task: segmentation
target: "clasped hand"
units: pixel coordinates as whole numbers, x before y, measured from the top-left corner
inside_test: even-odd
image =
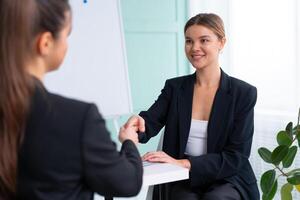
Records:
[[[145,130],[145,122],[143,118],[137,115],[133,115],[135,116],[130,117],[126,123],[120,128],[119,135],[119,140],[122,144],[125,140],[129,140],[128,139],[132,141],[136,144],[138,144],[138,136],[137,132],[144,132]]]
[[[135,116],[130,117],[126,123],[121,127],[119,135],[119,140],[122,142],[127,139],[133,140],[132,141],[136,144],[138,144],[138,136],[137,132],[145,132],[145,122],[143,118],[137,115],[133,115]],[[162,151],[157,151],[155,152],[149,152],[145,154],[142,158],[143,161],[154,162],[168,163],[177,165],[190,169],[190,164],[189,160],[185,159],[175,159],[166,153]]]

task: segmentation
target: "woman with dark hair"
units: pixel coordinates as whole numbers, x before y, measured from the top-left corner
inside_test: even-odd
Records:
[[[159,162],[175,164],[190,169],[190,180],[169,184],[169,195],[172,200],[259,200],[259,194],[256,179],[248,159],[250,154],[254,127],[254,108],[257,97],[257,91],[254,86],[226,74],[220,67],[218,59],[226,41],[223,20],[217,15],[204,13],[192,17],[186,24],[184,29],[185,39],[185,52],[188,59],[196,70],[194,74],[167,80],[158,98],[152,106],[146,111],[141,112],[138,116],[132,116],[123,127],[127,127],[134,122],[143,127],[139,134],[139,142],[145,143],[152,137],[156,136],[163,127],[165,128],[162,151],[145,153],[143,159],[150,162]]]
[[[67,51],[67,38],[71,30],[71,11],[68,0],[0,0],[0,153],[0,199],[18,199],[27,200],[40,199],[59,200],[76,199],[80,200],[93,199],[93,192],[109,197],[116,196],[132,196],[137,194],[141,188],[143,171],[140,157],[135,144],[139,141],[134,123],[130,124],[127,129],[120,129],[119,138],[123,144],[120,152],[118,152],[105,127],[105,123],[94,104],[86,103],[56,95],[47,91],[42,82],[45,73],[58,69]]]

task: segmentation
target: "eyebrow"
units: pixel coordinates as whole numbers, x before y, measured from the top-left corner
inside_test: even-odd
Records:
[[[204,39],[207,38],[212,38],[208,35],[204,35],[197,38],[203,39],[204,37]],[[192,39],[190,37],[186,36],[184,37],[187,39]]]

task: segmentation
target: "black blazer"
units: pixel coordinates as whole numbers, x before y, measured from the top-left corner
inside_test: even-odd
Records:
[[[218,181],[227,181],[235,185],[241,194],[244,200],[254,200],[259,199],[259,193],[256,182],[256,179],[248,159],[250,154],[254,125],[254,108],[257,97],[257,93],[256,88],[238,79],[229,76],[222,71],[220,85],[216,93],[211,111],[208,125],[207,154],[194,157],[189,157],[191,164],[190,179],[191,187],[196,189],[204,188]],[[153,105],[146,111],[141,112],[140,116],[144,118],[146,123],[146,129],[145,133],[140,133],[139,138],[140,142],[145,143],[152,137],[158,134],[162,127],[165,126],[163,149],[169,155],[177,159],[181,159],[186,157],[184,154],[190,128],[192,111],[193,92],[196,74],[190,75],[167,80],[163,89],[160,95]]]
[[[99,113],[95,105],[82,102],[66,98],[50,93],[44,89],[41,83],[37,81],[37,85],[31,103],[30,115],[29,115],[23,143],[20,150],[18,165],[18,184],[17,193],[18,199],[27,200],[89,200],[93,199],[94,191],[104,196],[133,196],[137,194],[141,188],[143,171],[140,156],[134,143],[127,139],[123,144],[120,152],[117,151],[115,145],[111,140],[110,135],[105,126],[105,122]]]

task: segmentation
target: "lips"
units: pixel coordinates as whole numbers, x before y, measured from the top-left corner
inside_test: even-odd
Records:
[[[205,56],[204,54],[192,54],[191,56],[193,60],[199,60]]]

